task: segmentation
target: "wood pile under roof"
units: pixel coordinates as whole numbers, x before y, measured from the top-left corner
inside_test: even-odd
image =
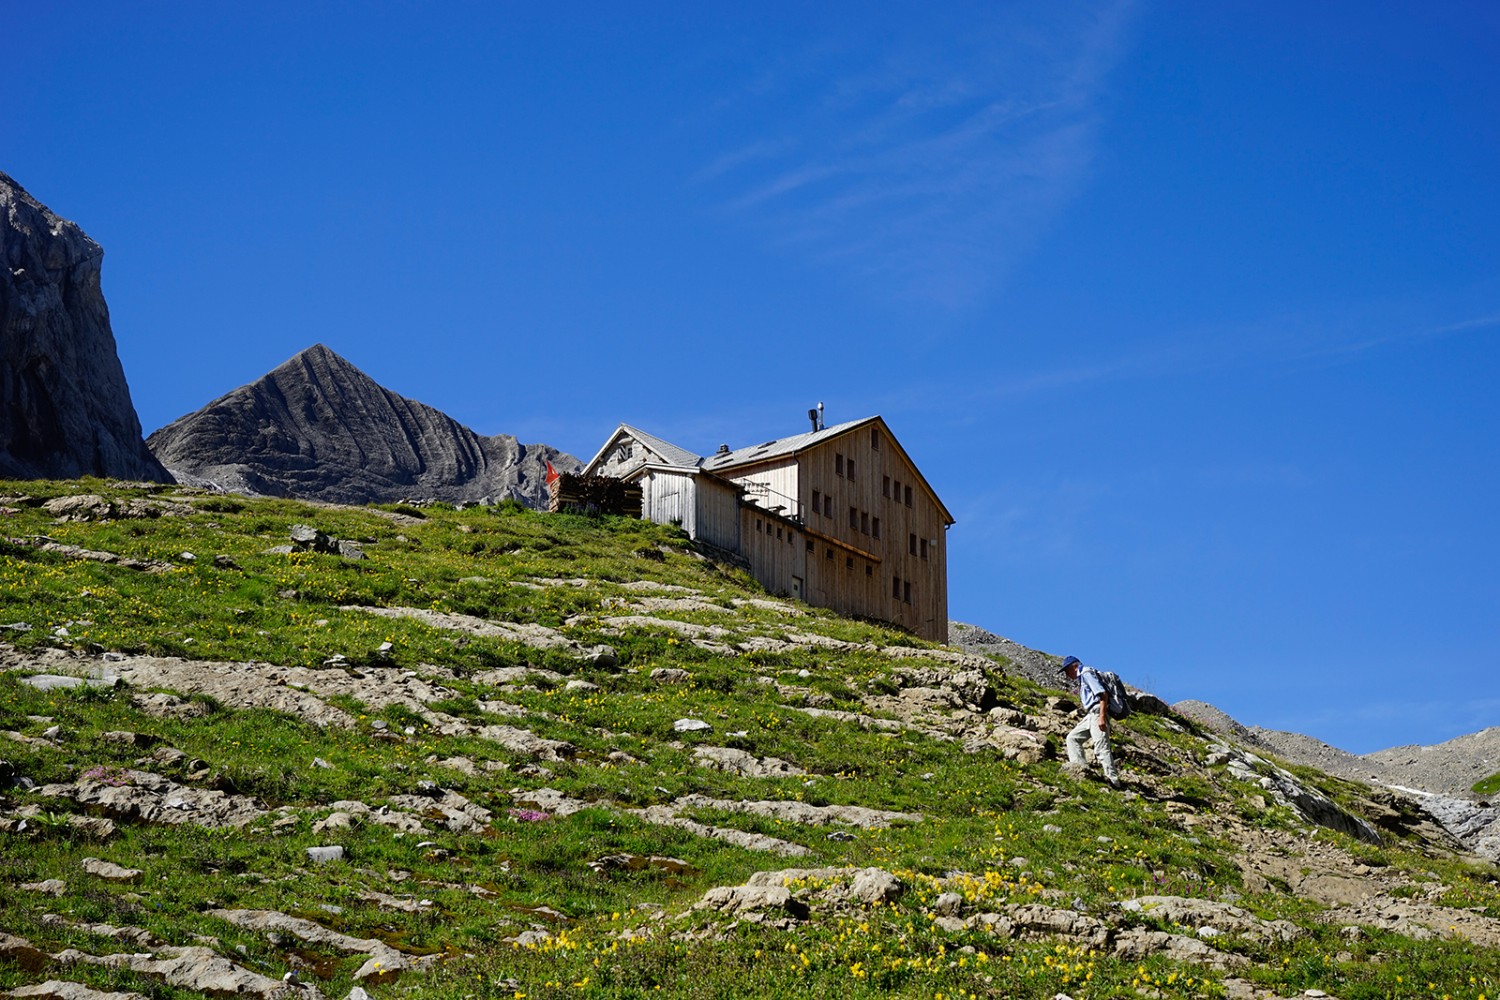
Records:
[[[549,512],[562,512],[608,514],[639,518],[642,514],[642,491],[640,486],[614,477],[563,473],[549,483]]]

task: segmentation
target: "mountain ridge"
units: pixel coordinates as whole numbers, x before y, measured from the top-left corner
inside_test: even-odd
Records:
[[[271,371],[151,433],[146,444],[180,480],[248,494],[292,497],[353,504],[429,498],[452,502],[515,499],[534,507],[544,506],[546,465],[550,462],[562,472],[579,469],[578,459],[546,444],[523,444],[511,435],[481,436],[437,409],[387,389],[320,342],[300,352]]]
[[[0,477],[33,479],[99,476],[163,482],[169,477],[145,445],[118,353],[101,284],[103,248],[78,227],[38,201],[10,176],[0,171]]]

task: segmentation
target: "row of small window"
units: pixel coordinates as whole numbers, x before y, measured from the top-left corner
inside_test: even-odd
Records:
[[[791,530],[784,531],[783,527],[778,524],[775,528],[775,534],[778,541],[784,537],[788,544],[792,544],[794,540]],[[760,518],[756,518],[756,532],[764,532],[769,538],[772,528],[770,523],[764,521]]]
[[[913,602],[911,581],[902,579],[898,576],[893,576],[893,586],[892,595],[894,599],[909,605]],[[855,565],[855,558],[850,555],[845,557],[846,570],[853,570]],[[832,547],[825,547],[825,558],[831,562],[834,558],[834,551]],[[873,565],[866,562],[864,568],[866,576],[873,576]],[[810,554],[815,551],[815,543],[811,540],[807,540],[807,550]]]
[[[883,476],[883,495],[888,498],[895,499],[899,502],[904,502],[905,507],[911,507],[913,503],[913,492],[911,484],[903,485],[899,480],[893,481],[890,476]]]
[[[904,484],[885,474],[882,484],[883,495],[887,498],[893,499],[910,508],[913,504],[913,487],[909,484]],[[842,453],[835,453],[835,474],[851,480],[855,479],[855,463],[852,457],[846,459]]]
[[[852,506],[848,508],[850,529],[877,538],[881,538],[881,522],[879,517],[873,517],[867,512]],[[814,490],[812,494],[812,507],[814,512],[826,517],[834,517],[834,508],[833,497]]]
[[[846,570],[853,570],[855,565],[855,558],[851,555],[846,555],[845,560]],[[825,558],[830,561],[834,559],[834,549],[831,547],[825,547]],[[866,562],[864,567],[866,576],[873,576],[873,565]],[[815,544],[811,539],[807,543],[807,553],[815,553]]]
[[[835,471],[836,475],[850,479],[855,479],[855,463],[853,455],[847,457],[842,453],[835,453]],[[880,433],[878,428],[871,427],[871,450],[879,452],[880,448]]]

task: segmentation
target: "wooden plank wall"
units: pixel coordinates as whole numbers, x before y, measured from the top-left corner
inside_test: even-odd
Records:
[[[739,552],[743,536],[739,490],[730,483],[712,476],[701,475],[696,478],[696,533],[693,537],[727,550]]]
[[[650,470],[640,480],[643,498],[642,515],[645,519],[661,524],[675,524],[680,526],[692,537],[697,537],[695,487],[692,476],[658,470]]]
[[[736,479],[765,479],[773,475],[795,493],[806,515],[802,566],[806,601],[841,612],[894,622],[923,637],[942,642],[947,640],[946,526],[936,499],[922,487],[916,471],[879,425],[865,425],[800,453],[794,484],[789,482],[784,469],[757,469],[738,472]],[[791,569],[778,573],[767,571],[762,583],[775,593],[791,593]]]
[[[780,596],[793,596],[808,600],[803,582],[806,578],[805,534],[788,519],[772,515],[754,505],[746,503],[741,507],[740,550],[749,562],[752,574],[770,593]]]

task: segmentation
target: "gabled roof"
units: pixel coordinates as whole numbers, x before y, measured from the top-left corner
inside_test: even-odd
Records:
[[[910,458],[880,416],[876,415],[743,448],[704,457],[682,448],[623,422],[585,467],[585,471],[595,468],[623,434],[627,435],[660,457],[663,464],[676,468],[698,469],[719,476],[730,475],[734,470],[794,456],[812,447],[870,425],[878,425],[916,473],[921,484],[937,505],[946,523],[953,524],[954,519],[916,464]]]
[[[697,467],[703,463],[702,457],[653,435],[627,424],[622,424],[621,429],[627,432],[636,440],[657,454],[669,464],[682,467]]]
[[[593,468],[617,442],[622,435],[627,435],[657,455],[665,464],[676,467],[689,468],[699,467],[704,459],[696,454],[628,424],[622,423],[610,436],[604,445],[586,465],[585,469]]]
[[[702,460],[703,467],[711,471],[719,471],[743,465],[754,464],[785,456],[791,456],[821,442],[841,435],[880,418],[870,417],[767,442],[763,444],[739,449],[707,457]]]
[[[831,439],[842,436],[869,425],[879,426],[893,446],[899,451],[916,474],[922,487],[934,501],[947,524],[954,524],[954,519],[935,491],[880,416],[876,415],[822,429],[767,442],[763,444],[707,457],[702,460],[702,468],[723,475],[733,475],[735,469],[757,465],[782,458],[789,458]]]

